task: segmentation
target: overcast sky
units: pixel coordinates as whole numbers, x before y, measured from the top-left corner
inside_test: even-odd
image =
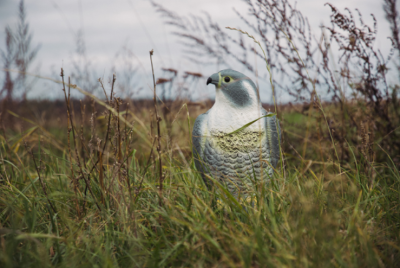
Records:
[[[163,76],[161,67],[177,69],[181,71],[199,72],[205,75],[204,79],[196,87],[195,99],[213,96],[214,90],[211,86],[207,87],[205,82],[208,76],[219,70],[217,66],[201,66],[190,63],[184,57],[176,38],[170,32],[175,29],[163,24],[163,20],[148,0],[26,0],[25,4],[31,31],[33,32],[33,44],[40,44],[41,48],[33,66],[41,65],[39,69],[31,68],[31,72],[53,77],[63,66],[67,76],[72,67],[72,62],[76,47],[76,33],[82,28],[87,51],[87,57],[92,67],[100,76],[109,77],[111,73],[111,68],[116,62],[116,54],[125,44],[135,55],[132,59],[133,68],[139,68],[135,77],[138,82],[138,87],[142,87],[141,96],[152,93],[147,85],[151,84],[151,70],[148,53],[150,49],[155,49],[154,64],[157,77]],[[198,16],[202,10],[208,12],[214,20],[222,26],[238,27],[247,30],[234,12],[233,8],[245,14],[247,9],[246,4],[240,0],[162,0],[157,2],[181,15],[193,14]],[[390,43],[387,38],[390,34],[388,25],[385,19],[381,0],[335,0],[330,2],[342,10],[347,7],[353,10],[357,7],[364,16],[364,20],[371,25],[370,13],[374,13],[378,22],[378,38],[376,42],[376,48],[380,48],[384,52],[390,49]],[[320,23],[329,24],[330,7],[324,6],[326,0],[301,0],[297,2],[298,9],[309,19],[312,29],[317,30]],[[5,48],[5,33],[4,29],[6,25],[16,25],[19,0],[0,0],[0,50]],[[53,98],[59,96],[59,86],[46,82],[46,86],[39,82],[28,96],[34,98]],[[262,96],[264,101],[268,99],[268,89],[264,89]],[[3,78],[3,73],[0,77],[0,83]]]

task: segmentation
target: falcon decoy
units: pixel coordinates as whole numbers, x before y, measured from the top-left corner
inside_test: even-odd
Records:
[[[268,116],[269,113],[262,108],[256,86],[248,77],[241,73],[230,69],[226,69],[212,75],[207,79],[207,84],[213,84],[216,88],[215,102],[212,108],[205,113],[198,116],[195,122],[192,134],[193,152],[196,168],[200,171],[207,186],[213,185],[206,174],[217,180],[228,189],[237,199],[239,192],[245,196],[254,183],[263,180],[267,183],[271,177],[280,157],[280,130],[279,123],[275,115]],[[244,128],[242,127],[255,120],[255,122]]]

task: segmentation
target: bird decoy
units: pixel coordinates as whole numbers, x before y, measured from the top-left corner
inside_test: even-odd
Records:
[[[262,108],[261,102],[255,85],[251,79],[239,72],[230,69],[226,69],[212,75],[207,80],[207,84],[213,84],[216,88],[215,102],[211,109],[197,117],[192,131],[193,153],[197,170],[201,173],[206,184],[209,188],[213,183],[206,177],[210,176],[219,181],[236,199],[240,193],[245,197],[254,184],[261,180],[268,183],[280,158],[280,127],[276,116]]]

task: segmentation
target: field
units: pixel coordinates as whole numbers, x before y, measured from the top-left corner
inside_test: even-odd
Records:
[[[397,164],[393,159],[398,153],[387,153],[378,135],[368,141],[365,134],[352,127],[345,130],[349,141],[344,144],[335,139],[334,128],[327,129],[341,114],[341,107],[332,103],[277,106],[283,132],[282,153],[281,160],[270,184],[254,184],[253,207],[242,200],[238,201],[225,193],[223,188],[218,186],[209,192],[194,166],[191,150],[191,128],[196,117],[211,107],[212,102],[195,103],[183,100],[159,102],[161,139],[162,185],[160,190],[159,156],[157,148],[157,123],[155,119],[153,102],[113,99],[108,98],[108,107],[113,107],[113,112],[93,100],[41,101],[28,101],[10,106],[1,135],[0,220],[0,267],[278,267],[394,267],[400,264],[399,222],[400,178]],[[368,109],[350,101],[346,109]],[[338,122],[336,132],[342,132]]]
[[[400,82],[400,18],[395,0],[382,0],[385,17],[390,27],[390,37],[381,42],[391,42],[391,49],[384,51],[377,49],[377,21],[374,16],[364,21],[359,10],[340,10],[328,3],[324,5],[331,10],[330,23],[320,26],[320,32],[312,32],[307,18],[289,0],[245,1],[249,12],[236,18],[247,26],[244,30],[221,26],[208,14],[180,16],[159,4],[150,2],[180,42],[187,59],[198,65],[238,66],[247,73],[269,82],[268,87],[260,88],[273,96],[273,105],[263,105],[266,110],[276,113],[282,130],[280,161],[269,183],[254,181],[250,200],[236,199],[216,180],[212,188],[207,188],[194,164],[191,136],[194,120],[213,105],[212,101],[193,102],[186,98],[197,82],[205,83],[206,79],[201,73],[164,67],[156,83],[152,64],[154,86],[158,90],[154,100],[135,98],[136,68],[127,56],[128,69],[118,77],[112,76],[109,83],[97,78],[93,79],[90,64],[76,65],[79,60],[86,60],[83,31],[79,30],[76,39],[78,60],[68,72],[73,81],[61,70],[62,82],[47,78],[62,95],[60,100],[34,100],[26,97],[34,77],[43,79],[29,70],[39,48],[33,48],[23,0],[19,3],[18,28],[5,27],[6,47],[1,51],[4,79],[0,94],[0,267],[400,267]],[[276,100],[276,92],[289,96],[296,102],[283,104]],[[70,90],[78,90],[85,95],[81,101],[71,97]],[[258,76],[257,58],[266,66]],[[133,54],[127,47],[124,53]]]

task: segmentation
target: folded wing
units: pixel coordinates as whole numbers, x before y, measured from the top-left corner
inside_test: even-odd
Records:
[[[200,115],[199,115],[196,120],[193,129],[192,135],[193,151],[193,155],[195,162],[196,167],[198,171],[199,171],[203,174],[204,168],[205,170],[204,162],[202,161],[204,154],[205,140],[206,142],[207,136],[207,128],[208,116],[208,112],[205,113]]]
[[[281,130],[279,125],[279,121],[276,116],[275,114],[274,116],[265,118],[265,124],[267,143],[267,148],[270,153],[271,161],[271,163],[274,168],[276,167],[280,157],[280,152],[281,134]],[[266,114],[271,114],[264,110],[262,111]]]

